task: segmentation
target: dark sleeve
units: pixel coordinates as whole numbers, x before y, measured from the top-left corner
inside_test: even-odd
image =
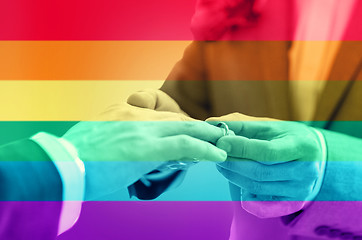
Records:
[[[178,186],[183,180],[185,176],[186,172],[187,171],[183,171],[179,170],[177,171],[176,171],[164,178],[156,180],[149,180],[150,184],[150,186],[146,186],[141,180],[139,180],[130,186],[129,185],[128,189],[130,196],[135,196],[140,199],[143,200],[150,200],[154,199],[158,197],[169,189]]]
[[[194,118],[201,119],[206,119],[209,115],[209,101],[207,87],[207,71],[205,70],[205,66],[203,50],[203,42],[192,42],[186,49],[182,58],[179,62],[176,63],[160,90],[166,93],[177,102],[182,110]]]
[[[20,140],[0,147],[0,232],[0,239],[55,239],[57,235],[58,225],[61,207],[62,191],[61,179],[53,163],[41,148],[37,144],[30,140]]]

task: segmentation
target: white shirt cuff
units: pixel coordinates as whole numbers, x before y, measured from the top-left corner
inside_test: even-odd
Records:
[[[314,128],[311,129],[316,133],[316,134],[319,140],[320,145],[322,153],[322,157],[320,162],[319,171],[321,175],[319,177],[314,186],[313,193],[307,200],[308,201],[313,201],[316,197],[320,191],[324,178],[326,165],[327,157],[327,148],[325,139],[322,133],[316,129]]]
[[[83,162],[79,158],[75,147],[70,143],[64,139],[56,137],[47,133],[41,132],[29,138],[39,144],[52,160],[59,173],[62,181],[63,191],[63,202],[59,222],[58,235],[70,229],[77,221],[80,215],[83,199],[84,201],[85,183],[85,171]]]

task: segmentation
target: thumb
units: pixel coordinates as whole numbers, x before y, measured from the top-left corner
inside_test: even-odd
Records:
[[[145,91],[141,91],[134,93],[128,97],[127,102],[129,104],[136,107],[152,109],[155,110],[157,102],[157,95],[155,91],[151,90],[143,90]]]

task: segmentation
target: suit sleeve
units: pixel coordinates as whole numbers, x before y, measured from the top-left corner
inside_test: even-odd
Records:
[[[55,239],[57,235],[60,212],[62,204],[62,186],[60,177],[53,163],[41,148],[37,144],[30,140],[20,140],[0,147],[0,213],[0,239]]]
[[[324,236],[333,231],[341,233],[349,233],[360,236],[362,235],[362,221],[361,217],[362,213],[362,139],[331,131],[325,130],[321,130],[325,137],[328,151],[326,170],[322,187],[320,193],[311,205],[293,221],[291,230],[291,234],[311,237]]]

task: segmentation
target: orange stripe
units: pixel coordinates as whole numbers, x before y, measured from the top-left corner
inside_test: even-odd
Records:
[[[181,58],[185,47],[190,43],[187,41],[0,41],[0,80],[157,80],[164,79],[177,60]]]

